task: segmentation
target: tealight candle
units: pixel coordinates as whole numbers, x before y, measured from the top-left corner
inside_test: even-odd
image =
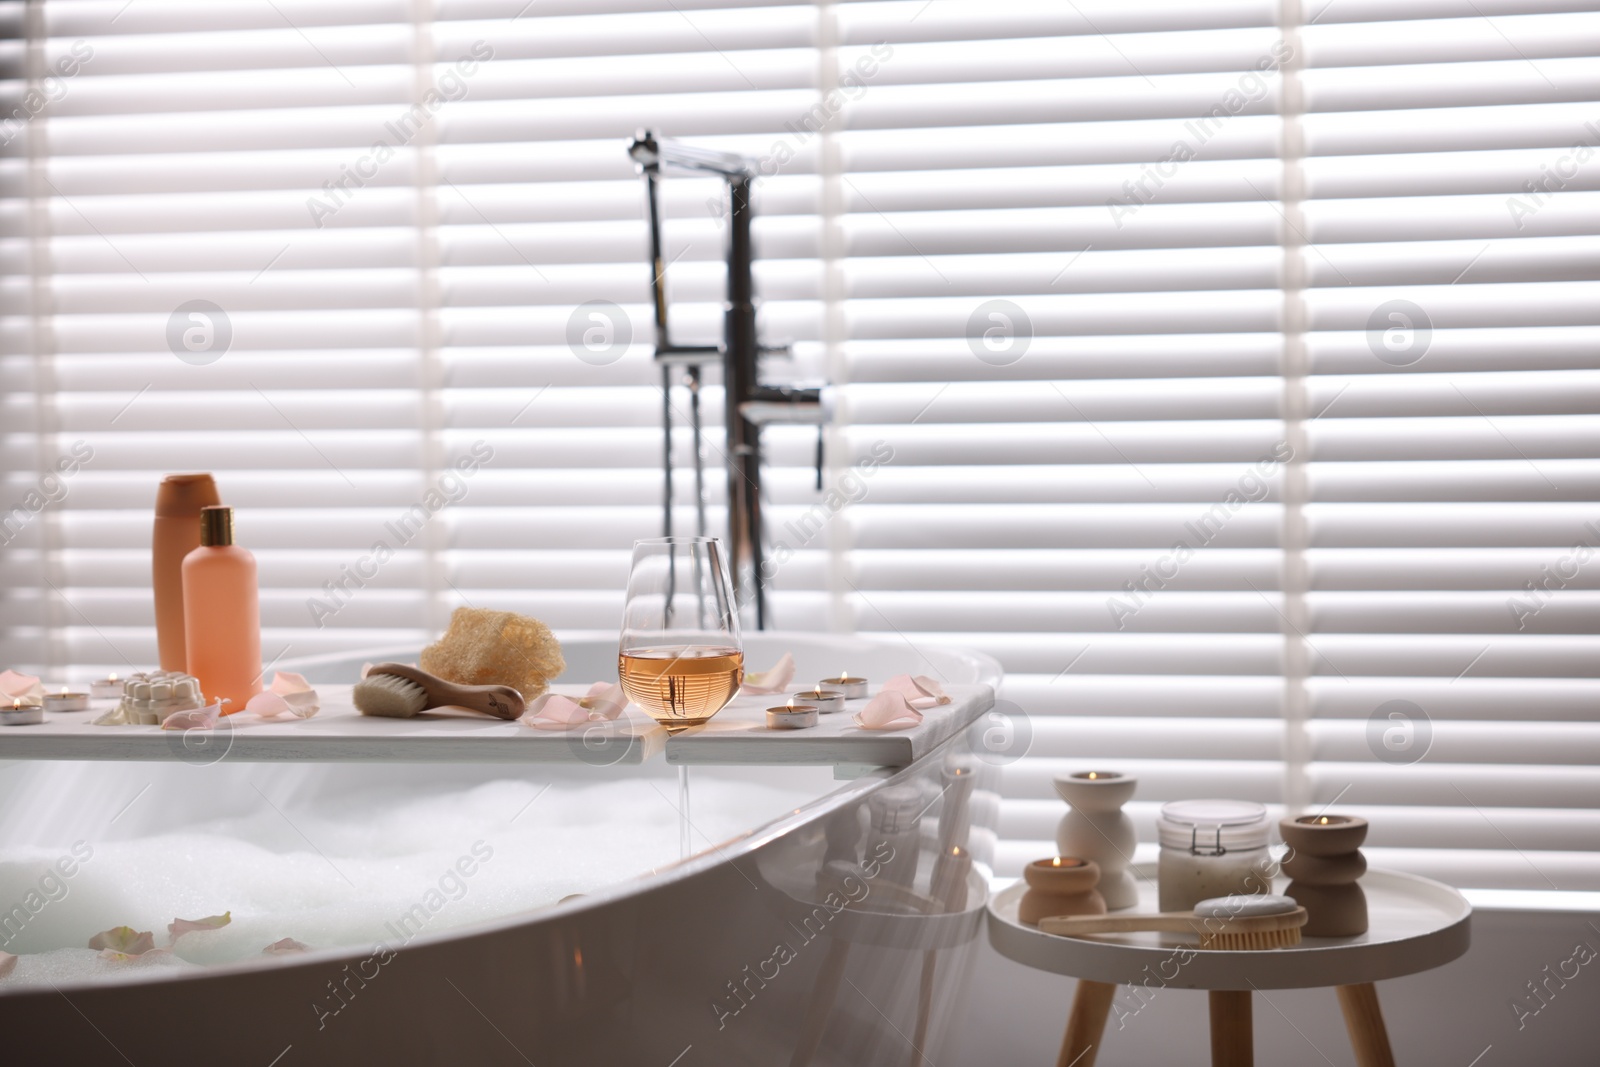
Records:
[[[767,725],[769,729],[800,729],[814,727],[818,720],[818,708],[813,705],[798,705],[791,703],[789,705],[776,707],[767,709]]]
[[[864,678],[850,676],[847,671],[835,678],[827,678],[820,680],[818,687],[839,692],[846,699],[853,699],[867,696],[868,680]]]
[[[808,704],[817,707],[818,711],[823,714],[843,711],[845,706],[845,695],[840,691],[823,689],[819,684],[814,690],[801,693],[797,695]]]
[[[1102,894],[1096,890],[1102,873],[1094,861],[1079,858],[1057,856],[1035,861],[1024,870],[1024,880],[1028,887],[1018,904],[1018,918],[1025,923],[1036,926],[1043,917],[1066,915],[1097,915],[1106,913],[1107,907]]]
[[[115,673],[106,678],[93,681],[90,686],[91,696],[96,699],[115,698],[120,699],[123,694],[123,681]]]
[[[43,705],[45,709],[56,712],[88,711],[90,697],[88,693],[78,692],[69,692],[64,686],[59,694],[46,693],[43,698]]]
[[[39,704],[24,703],[18,698],[14,698],[11,706],[7,708],[0,707],[0,725],[13,726],[43,723],[43,709]]]

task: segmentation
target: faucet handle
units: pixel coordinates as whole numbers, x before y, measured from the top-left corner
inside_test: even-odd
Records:
[[[831,414],[831,405],[825,402],[825,389],[821,387],[806,387],[787,385],[757,385],[751,391],[750,398],[739,405],[739,412],[750,422],[758,426],[776,423],[809,425],[827,423]]]
[[[793,360],[793,353],[792,346],[788,344],[774,345],[758,345],[758,355],[763,356],[772,356],[789,360]]]

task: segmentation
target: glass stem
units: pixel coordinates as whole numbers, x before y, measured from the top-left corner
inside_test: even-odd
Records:
[[[689,806],[690,797],[689,768],[687,764],[679,766],[679,804],[680,858],[687,858],[691,851]]]

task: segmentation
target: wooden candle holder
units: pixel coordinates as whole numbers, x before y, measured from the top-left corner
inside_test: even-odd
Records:
[[[1368,868],[1360,849],[1368,832],[1367,820],[1349,816],[1323,815],[1280,820],[1279,828],[1284,841],[1292,851],[1282,864],[1283,873],[1292,879],[1284,893],[1305,907],[1310,917],[1302,932],[1311,937],[1348,937],[1366,932],[1369,926],[1365,895],[1358,881]]]
[[[1024,878],[1029,888],[1019,900],[1018,917],[1024,923],[1035,925],[1043,918],[1063,916],[1101,915],[1107,912],[1106,902],[1096,888],[1101,876],[1100,868],[1095,862],[1073,857],[1054,857],[1031,862],[1024,870]]]

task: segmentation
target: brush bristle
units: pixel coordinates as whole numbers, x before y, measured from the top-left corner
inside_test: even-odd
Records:
[[[1285,929],[1232,932],[1218,932],[1201,939],[1200,948],[1233,951],[1251,951],[1293,946],[1301,943],[1301,929],[1297,926]]]
[[[408,718],[423,710],[426,704],[427,694],[423,687],[399,676],[384,674],[371,674],[353,688],[353,703],[364,716]]]

